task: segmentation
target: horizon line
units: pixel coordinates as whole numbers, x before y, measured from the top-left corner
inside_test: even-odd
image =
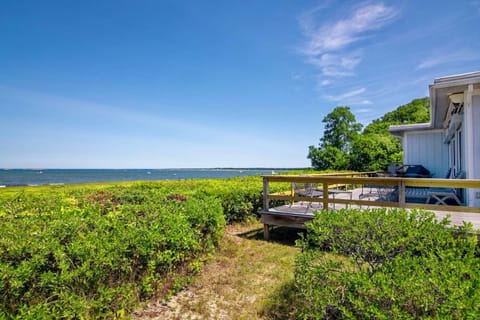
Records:
[[[140,168],[65,168],[43,167],[19,168],[10,167],[12,168],[4,168],[6,167],[0,169],[4,171],[13,170],[220,170],[273,170],[271,169],[283,170],[310,169],[313,167],[182,167],[156,168],[150,168],[146,167]]]

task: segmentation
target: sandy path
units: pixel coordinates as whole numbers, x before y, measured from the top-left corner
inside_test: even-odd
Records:
[[[194,280],[191,285],[178,293],[167,301],[152,301],[142,310],[138,310],[132,314],[132,319],[262,319],[271,318],[268,314],[267,308],[278,300],[279,292],[286,283],[291,283],[293,276],[295,255],[299,250],[293,246],[297,231],[287,230],[280,230],[272,233],[272,242],[263,241],[262,224],[256,223],[245,225],[232,225],[228,227],[218,253],[204,267],[202,272]]]

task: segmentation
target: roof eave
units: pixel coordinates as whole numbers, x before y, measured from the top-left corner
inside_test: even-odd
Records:
[[[400,137],[403,137],[405,132],[421,131],[425,131],[433,129],[433,127],[431,123],[419,123],[421,124],[416,124],[398,125],[394,125],[389,127],[389,131],[392,135]]]
[[[438,78],[434,80],[434,84],[432,85],[436,88],[442,88],[446,87],[455,86],[466,85],[474,83],[479,83],[480,81],[480,71],[476,71],[474,72],[466,73],[449,76],[443,77]]]
[[[472,84],[480,84],[480,71],[454,75],[435,79],[433,84],[429,85],[430,113],[430,123],[399,125],[389,126],[389,132],[393,135],[399,137],[404,137],[405,132],[422,131],[440,129],[442,124],[436,118],[438,112],[437,107],[438,100],[437,97],[437,90],[457,86],[464,86]]]

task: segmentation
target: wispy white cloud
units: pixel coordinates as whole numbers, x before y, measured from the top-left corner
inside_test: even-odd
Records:
[[[321,80],[319,83],[320,86],[326,86],[331,84],[332,83],[331,80],[327,79],[323,79],[325,80]]]
[[[131,107],[123,107],[89,101],[75,99],[48,93],[39,92],[17,88],[0,84],[0,98],[5,98],[13,101],[25,103],[31,107],[31,110],[41,110],[47,113],[53,112],[69,119],[76,119],[76,122],[81,122],[88,123],[90,118],[108,122],[110,125],[119,127],[126,126],[132,126],[159,133],[162,132],[168,135],[199,136],[199,134],[210,139],[225,139],[228,137],[233,138],[238,136],[234,129],[228,130],[210,125],[197,123],[185,117],[163,115],[161,111],[151,112],[147,112]],[[176,107],[163,105],[164,106],[158,106],[157,110],[166,109],[174,109]]]
[[[373,102],[367,99],[363,99],[363,100],[356,102],[351,103],[354,105],[369,105],[373,104]],[[370,109],[360,109],[363,110],[368,110],[368,112],[373,111]]]
[[[344,54],[327,53],[317,56],[309,56],[307,61],[317,67],[321,70],[323,76],[330,77],[341,77],[353,75],[353,71],[356,66],[360,63],[361,59],[361,52],[358,50],[352,53]]]
[[[295,81],[301,80],[302,79],[302,75],[301,75],[297,73],[292,73],[291,75],[291,79]]]
[[[375,4],[366,4],[357,8],[352,12],[348,18],[329,23],[316,27],[312,13],[302,18],[305,19],[301,22],[305,35],[310,39],[304,49],[305,53],[311,55],[318,55],[330,51],[335,51],[343,49],[347,46],[362,39],[362,34],[368,31],[379,29],[395,17],[397,13],[392,7],[385,6],[382,2]]]
[[[267,167],[273,165],[268,163],[279,163],[274,166],[294,167],[296,160],[287,158],[281,162],[275,162],[275,158],[281,158],[279,154],[272,155],[264,159],[256,160],[255,152],[269,148],[273,150],[281,150],[285,143],[298,147],[294,154],[302,154],[302,144],[288,136],[280,141],[277,134],[268,134],[262,139],[258,139],[259,134],[264,128],[238,126],[234,124],[225,126],[223,121],[213,121],[209,123],[199,123],[198,120],[181,115],[175,116],[165,116],[160,110],[144,111],[138,106],[122,107],[111,104],[106,104],[72,98],[51,93],[28,90],[0,84],[0,106],[6,102],[12,106],[5,106],[10,112],[13,107],[19,111],[19,117],[0,117],[0,135],[9,138],[2,141],[2,157],[0,157],[0,167],[80,167],[84,168],[113,167],[121,168],[156,167],[241,167]],[[22,126],[28,126],[28,130],[21,130],[13,138],[7,135]],[[106,125],[101,127],[91,123],[92,119]],[[63,122],[50,119],[52,115]],[[37,118],[40,113],[43,119]]]
[[[327,99],[333,101],[337,102],[344,101],[351,98],[359,95],[365,92],[367,90],[364,88],[360,88],[338,95],[330,95],[326,96]]]
[[[189,126],[180,119],[174,119],[166,117],[160,117],[156,115],[144,113],[140,111],[113,106],[90,101],[79,100],[53,94],[39,92],[17,88],[0,84],[0,97],[8,98],[17,101],[25,102],[34,109],[41,109],[46,111],[54,111],[63,115],[76,117],[81,116],[86,116],[99,119],[105,119],[122,121],[137,122],[142,125],[153,124],[173,129],[177,126],[180,127]]]
[[[367,90],[364,88],[357,88],[359,89],[352,90],[341,94],[335,95],[328,95],[323,98],[337,103],[352,106],[365,106],[373,104],[371,100],[363,98],[362,96]],[[363,108],[364,109],[359,109],[358,113],[371,112],[371,109]]]
[[[363,108],[361,109],[357,109],[356,108],[355,113],[363,114],[364,113],[370,113],[374,110],[372,109],[367,108]]]
[[[431,57],[422,61],[417,67],[417,69],[424,69],[433,67],[440,64],[443,64],[445,60],[445,57]]]
[[[478,53],[466,50],[462,50],[451,53],[444,54],[439,52],[432,56],[425,59],[419,64],[418,63],[417,69],[426,69],[445,64],[449,63],[471,61],[480,60],[480,53]]]
[[[328,22],[318,25],[316,21],[317,16],[324,8],[316,8],[307,12],[300,17],[300,25],[307,40],[305,44],[300,48],[300,52],[307,56],[307,61],[320,69],[323,76],[330,77],[343,77],[352,75],[356,66],[360,63],[362,52],[358,49],[353,52],[347,53],[343,52],[343,50],[355,43],[360,41],[366,37],[367,32],[379,29],[395,18],[398,12],[392,7],[387,6],[382,3],[363,3],[363,4],[351,10],[346,18]]]

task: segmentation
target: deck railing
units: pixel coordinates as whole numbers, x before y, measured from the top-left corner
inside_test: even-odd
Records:
[[[316,202],[322,203],[323,208],[328,209],[330,204],[337,204],[383,207],[416,208],[421,208],[430,210],[460,212],[471,212],[480,213],[480,207],[471,207],[451,205],[442,205],[418,203],[410,203],[406,201],[406,187],[453,188],[467,189],[471,188],[480,190],[480,180],[476,179],[444,179],[422,178],[380,177],[367,177],[373,172],[363,172],[361,173],[348,173],[317,175],[275,175],[263,176],[263,204],[264,210],[268,211],[270,202],[272,200]],[[356,199],[342,199],[329,197],[329,189],[332,185],[353,186],[379,186],[395,188],[398,196],[396,200],[391,201],[375,201]],[[289,191],[277,193],[269,193],[269,187],[270,183],[305,183],[318,184],[323,195],[319,197],[307,197],[298,195],[293,192],[293,188]]]

